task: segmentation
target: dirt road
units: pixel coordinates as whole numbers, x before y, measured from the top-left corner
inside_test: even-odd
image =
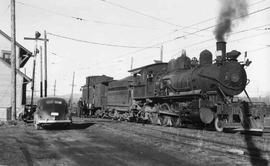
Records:
[[[30,165],[78,165],[105,166],[120,165],[148,166],[152,165],[156,166],[191,165],[249,165],[249,161],[244,161],[240,159],[236,160],[219,154],[210,154],[200,149],[185,149],[179,150],[179,147],[175,147],[171,142],[153,141],[152,139],[117,129],[113,129],[114,121],[99,122],[89,120],[87,121],[76,121],[70,129],[64,130],[61,128],[52,127],[45,130],[34,130],[34,126],[21,124],[14,126],[4,126],[0,127],[0,165]]]

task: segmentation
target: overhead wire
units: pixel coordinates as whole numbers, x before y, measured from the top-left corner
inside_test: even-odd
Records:
[[[123,9],[137,14],[140,15],[147,17],[160,22],[173,26],[180,27],[184,27],[179,25],[178,25],[170,22],[166,20],[161,19],[157,17],[150,15],[144,13],[130,8],[128,8],[122,5],[115,3],[112,2],[107,0],[99,0],[101,1],[116,7],[122,8]]]
[[[15,2],[20,5],[32,8],[41,10],[51,14],[53,14],[64,17],[73,19],[78,21],[87,22],[93,22],[91,23],[106,25],[115,26],[129,28],[143,29],[154,30],[168,30],[164,28],[150,27],[143,26],[133,25],[119,23],[109,22],[97,20],[85,18],[72,15],[69,15],[64,13],[58,12],[44,8],[29,4],[24,2],[18,1]],[[171,31],[176,30],[174,29],[170,29]]]
[[[242,30],[236,32],[230,33],[230,36],[233,35],[241,33],[250,31],[263,27],[270,25],[270,23],[268,24],[266,24],[254,27],[248,29]],[[212,38],[202,41],[194,43],[184,47],[184,48],[188,48],[198,45],[211,41],[216,39],[215,38]]]
[[[149,48],[154,48],[150,46],[156,46],[163,44],[176,40],[180,38],[183,38],[190,35],[195,34],[202,31],[209,29],[215,26],[216,25],[210,27],[199,30],[179,37],[178,37],[175,39],[173,39],[165,41],[146,47],[128,46],[117,45],[104,43],[91,42],[77,39],[76,38],[75,41],[83,42],[93,44],[103,45],[116,47],[135,48],[140,48],[140,49],[135,51],[124,54],[120,56],[119,57],[139,52],[145,50]],[[84,21],[89,21],[89,20],[79,17],[71,16],[73,15],[68,15],[61,13],[52,11],[47,9],[36,7],[32,5],[27,4],[27,5],[30,6],[44,10],[46,10],[55,14],[67,17],[70,17],[77,20]],[[215,18],[212,18],[205,20],[195,24],[193,24],[189,26],[182,26],[180,27],[186,28],[190,28],[190,26],[194,26],[200,24],[214,19]],[[140,14],[145,16],[148,17],[150,16],[150,18],[155,19],[161,21],[160,19],[153,16],[147,15],[143,13],[133,10],[133,12],[137,12],[137,14],[141,13]],[[268,7],[248,14],[249,15],[254,14],[270,8]],[[266,0],[261,0],[251,5],[257,4]],[[74,40],[74,39],[75,38],[65,37],[67,39]],[[178,26],[180,26],[172,23],[169,23],[170,25]],[[27,3],[20,2],[16,2],[25,5]],[[96,23],[103,23],[105,22],[96,21]],[[121,5],[117,7],[122,7],[125,9],[125,7]],[[101,0],[101,1],[105,2],[109,2],[107,1]],[[179,31],[180,30],[175,30],[173,33],[177,31]],[[168,23],[167,20],[163,20],[164,21]],[[128,8],[126,8],[126,9],[130,9]],[[59,34],[58,37],[60,37]],[[61,37],[63,37],[62,35]],[[158,47],[154,47],[156,48]],[[131,10],[132,12],[132,9]]]
[[[114,47],[129,48],[146,48],[144,47],[138,46],[122,45],[117,44],[103,43],[96,42],[84,40],[74,38],[61,35],[49,32],[47,32],[47,34],[53,36],[61,38],[70,40],[78,42],[86,43],[91,44],[105,46]],[[160,48],[158,47],[146,47],[149,48]]]
[[[238,42],[239,41],[247,39],[256,37],[267,34],[268,33],[270,32],[262,32],[264,33],[254,34],[256,35],[251,35],[236,39],[232,40],[229,40],[228,43]],[[206,49],[210,47],[214,47],[214,44],[210,44],[212,45],[204,46],[200,49]],[[172,57],[179,53],[179,51],[177,51],[170,57]],[[191,50],[193,50],[192,48]]]
[[[10,7],[10,2],[7,7],[0,16],[1,17],[3,17],[7,12]]]
[[[263,8],[252,12],[238,17],[233,18],[232,21],[245,17],[251,15],[264,11],[270,9],[270,6]],[[176,37],[176,39],[178,39],[189,36],[189,35],[198,33],[212,28],[217,27],[215,26],[222,24],[220,23],[218,24],[217,24],[207,27],[191,33],[183,36]]]
[[[199,22],[186,26],[180,29],[178,29],[174,31],[167,34],[166,35],[170,35],[179,31],[184,30],[184,29],[193,27],[197,25],[199,25],[203,23],[208,22],[217,18],[218,17],[211,17],[213,18],[209,18],[205,20],[203,20]],[[256,2],[255,2],[249,5],[249,7],[252,6],[256,5],[265,1],[267,0],[261,0]],[[146,50],[147,49],[141,49],[143,50],[138,50],[133,53],[135,53]],[[155,39],[155,40],[158,39],[163,38],[163,36],[166,36],[164,35],[162,35],[162,36]],[[180,36],[182,37],[178,37],[179,40],[179,38],[183,38],[186,36]],[[132,53],[133,52],[129,53],[132,54]],[[128,52],[127,54],[129,54]]]
[[[168,21],[154,16],[138,11],[124,6],[116,3],[110,2],[112,1],[104,0],[98,0],[101,1],[110,5],[126,10],[142,16],[147,17],[154,20],[164,23],[171,26],[178,27],[183,27],[183,28],[186,26],[179,25]],[[184,31],[181,32],[185,33],[190,34],[190,32]],[[189,28],[197,29],[199,28],[195,28],[191,27]]]
[[[247,14],[240,17],[237,17],[232,19],[233,21],[241,18],[244,17],[258,13],[262,12],[266,10],[269,10],[270,8],[270,6],[260,9],[257,10]],[[166,40],[166,41],[151,45],[152,46],[159,46],[157,45],[168,43],[179,39],[184,38],[190,35],[191,34],[186,34],[188,35],[183,35],[170,40]],[[220,24],[216,24],[211,26],[210,26],[199,30],[194,32],[191,33],[194,34],[210,29],[213,28],[218,25]],[[124,55],[128,55],[139,52],[146,50],[147,49],[140,49],[138,50],[124,54],[123,53],[123,57]]]

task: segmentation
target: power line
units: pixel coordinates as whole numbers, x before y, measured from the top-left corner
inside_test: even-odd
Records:
[[[270,48],[270,46],[268,45],[265,46],[260,48],[249,50],[246,52],[254,52],[265,49]]]
[[[183,38],[192,34],[195,34],[212,28],[218,25],[219,24],[215,24],[215,25],[210,26],[199,30],[194,32],[188,33],[190,34],[180,36],[173,39],[168,40],[155,44],[148,46],[150,47],[141,48],[141,49],[126,53],[121,55],[116,58],[118,58],[128,55],[140,52],[146,50],[148,48],[159,46],[164,44],[169,43],[176,40]],[[251,15],[264,11],[270,9],[270,6],[266,7],[262,9],[259,9],[257,10],[240,17],[235,17],[237,18],[232,19],[233,21],[249,15]],[[210,39],[206,40],[209,41],[210,41]],[[100,0],[102,1],[104,0]],[[195,25],[194,23],[193,25]]]
[[[45,12],[56,15],[73,19],[79,21],[87,22],[91,22],[97,24],[107,25],[114,26],[130,28],[144,29],[155,30],[165,30],[165,27],[164,29],[155,27],[150,27],[134,25],[124,24],[120,23],[108,22],[97,20],[85,19],[87,18],[79,17],[75,16],[66,14],[64,13],[58,12],[44,8],[39,7],[26,3],[17,1],[16,3],[24,6],[33,8],[45,11]]]
[[[185,26],[182,26],[168,21],[154,16],[146,14],[142,12],[132,9],[116,3],[114,3],[110,1],[104,0],[99,0],[103,2],[119,8],[135,13],[142,16],[147,17],[160,22],[176,27],[181,27],[185,28]],[[185,33],[190,34],[190,32],[186,32],[182,31]],[[192,28],[195,29],[199,29],[197,28]]]
[[[243,40],[256,37],[259,36],[269,33],[270,32],[264,32],[262,33],[257,34],[253,35],[252,35],[237,39],[229,41],[227,42],[230,43],[237,42]],[[247,50],[250,52],[256,51],[264,48],[270,47],[270,45],[266,45],[266,46],[261,48],[252,50]],[[201,50],[206,49],[210,47],[210,48],[212,47],[216,47],[212,44],[207,46],[201,47]],[[177,51],[170,57],[173,57],[178,54],[179,51]],[[190,49],[193,50],[195,49]],[[212,40],[211,38],[210,40]]]
[[[194,26],[202,24],[213,20],[217,18],[218,17],[211,17],[213,18],[209,18],[196,23],[189,25],[177,30],[177,31],[180,30],[178,31],[183,30],[185,30],[183,29],[194,27]],[[266,0],[262,0],[255,2],[249,5],[249,7],[252,6],[256,5],[265,1]]]
[[[75,19],[80,21],[84,21],[86,19],[79,17],[77,17],[70,15],[59,12],[54,11],[40,7],[35,6],[24,2],[16,1],[16,3],[21,5],[26,6],[37,9],[45,11],[49,13],[53,13],[53,14],[61,16],[70,18]]]
[[[199,30],[191,33],[192,34],[189,34],[177,37],[174,39],[169,40],[156,44],[150,46],[156,46],[167,43],[177,40],[181,38],[185,38],[185,37],[190,35],[193,34],[199,33],[199,32],[207,30],[214,27],[218,25],[219,24],[215,24],[215,25],[210,26]],[[246,16],[255,14],[266,10],[270,9],[270,6],[269,6],[267,7],[266,7],[262,9],[257,10],[253,12],[252,12],[240,17],[237,17],[231,20],[236,20]],[[143,48],[145,49],[140,49],[133,52],[131,52],[121,55],[120,57],[127,55],[128,55],[139,52],[146,50],[148,48]],[[207,41],[211,41],[209,40],[211,39],[207,40]]]
[[[0,17],[5,15],[8,10],[10,7],[10,2],[9,4],[2,14],[1,15]]]
[[[264,24],[266,25],[262,25],[258,26],[243,30],[231,33],[230,35],[233,35],[241,33],[250,31],[263,27],[270,25],[270,24]],[[211,38],[203,41],[202,41],[192,44],[189,45],[184,48],[187,48],[192,47],[198,45],[211,41],[216,39],[215,38]]]
[[[65,36],[52,33],[48,32],[47,34],[57,37],[70,40],[79,42],[91,44],[98,45],[107,46],[114,47],[129,48],[146,48],[144,47],[136,46],[120,45],[116,44],[102,43],[89,41],[78,39],[73,38]],[[158,47],[146,47],[149,48],[160,48]]]
[[[185,29],[190,28],[194,26],[199,25],[203,23],[208,22],[217,18],[218,17],[211,17],[213,18],[209,18],[205,20],[203,20],[199,22],[186,26],[183,27],[183,28],[175,30],[171,32],[161,36],[155,39],[154,40],[162,38],[165,36],[170,35],[177,32]],[[256,5],[265,1],[266,0],[262,0],[255,2],[249,5],[249,7],[252,6]],[[141,49],[143,50],[139,50],[134,53],[136,53],[144,50],[146,49]],[[180,38],[184,38],[186,36],[180,36],[182,37],[178,37]],[[129,53],[132,54],[132,53],[133,52]],[[209,39],[208,41],[210,41]],[[128,52],[127,54],[129,54]]]
[[[251,15],[264,11],[270,9],[270,6],[266,7],[265,8],[254,11],[245,15],[233,18],[232,21],[245,17]],[[207,30],[215,27],[220,24],[222,24],[220,23],[218,24],[217,24],[207,27],[191,33],[189,34],[178,37],[175,38],[177,39],[189,36],[189,35],[194,34]]]
[[[149,15],[133,9],[128,8],[119,4],[115,3],[105,0],[99,0],[101,1],[116,7],[122,8],[123,9],[137,14],[140,15],[150,18],[163,23],[173,26],[180,27],[184,27],[179,25],[178,25],[165,20],[159,18],[154,16]]]

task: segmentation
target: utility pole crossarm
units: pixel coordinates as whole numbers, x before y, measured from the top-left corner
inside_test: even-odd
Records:
[[[48,39],[38,38],[24,37],[24,40],[34,40],[47,41],[48,43],[49,40]]]

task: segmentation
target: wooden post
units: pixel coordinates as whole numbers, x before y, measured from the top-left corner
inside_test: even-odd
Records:
[[[16,23],[15,18],[15,0],[11,0],[10,4],[11,8],[11,102],[12,120],[16,120]]]
[[[42,53],[42,46],[40,46],[40,96],[42,99],[43,95],[43,63],[42,58],[43,60]]]
[[[131,71],[133,68],[133,57],[131,57]]]
[[[163,62],[163,45],[161,45],[160,52],[160,61]]]
[[[44,91],[44,96],[47,97],[47,78],[48,80],[47,75],[47,34],[45,30],[44,32],[44,40],[45,38],[44,43],[44,66],[45,74],[44,78],[45,77],[44,85],[45,93]]]
[[[73,98],[74,84],[75,72],[73,72],[73,76],[72,85],[71,95],[70,100],[70,109],[72,110],[73,109],[72,104]]]
[[[55,79],[54,86],[54,97],[56,93],[56,81]]]
[[[35,87],[34,89],[35,83],[35,73],[36,59],[37,49],[36,48],[38,47],[35,47],[34,56],[35,56],[33,62],[33,67],[32,80],[32,84],[31,91],[32,89],[31,100],[31,109],[33,109],[33,103],[34,91]]]
[[[89,85],[90,79],[91,78],[87,77],[87,105],[89,108],[89,101],[90,95],[89,92],[90,94],[90,89]]]

